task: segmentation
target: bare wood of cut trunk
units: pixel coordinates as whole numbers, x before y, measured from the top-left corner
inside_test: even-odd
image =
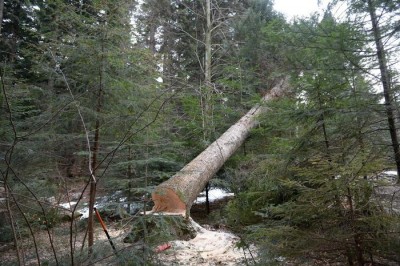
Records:
[[[260,103],[253,108],[200,154],[177,173],[169,179],[156,187],[152,194],[152,199],[155,205],[152,212],[157,212],[183,214],[189,217],[192,204],[208,182],[229,158],[243,143],[250,132],[257,123],[257,118],[260,113],[267,111]],[[287,86],[287,79],[283,79],[280,83],[270,90],[270,92],[263,97],[263,102],[267,102],[284,94]]]

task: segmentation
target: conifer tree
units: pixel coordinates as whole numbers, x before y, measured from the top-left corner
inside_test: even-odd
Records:
[[[384,101],[384,111],[387,121],[387,129],[390,135],[390,145],[393,150],[393,159],[395,163],[398,174],[398,182],[400,182],[400,149],[398,137],[398,129],[396,124],[395,103],[394,89],[397,78],[395,75],[396,71],[394,66],[397,59],[395,55],[398,51],[398,22],[392,22],[393,18],[397,15],[396,10],[399,7],[397,1],[364,0],[360,1],[348,1],[348,18],[354,26],[363,29],[372,29],[368,33],[368,38],[364,39],[365,45],[370,45],[375,48],[364,54],[366,64],[366,68],[369,73],[369,77],[380,83],[382,88],[382,94]],[[378,67],[381,74],[377,76],[369,70]],[[369,60],[371,56],[375,60]]]
[[[261,160],[252,178],[248,192],[242,193],[230,207],[235,212],[242,210],[246,213],[237,217],[232,216],[233,221],[242,225],[255,224],[248,228],[250,238],[261,246],[266,260],[270,263],[280,256],[296,263],[331,263],[364,265],[370,263],[394,263],[399,260],[396,251],[399,241],[396,235],[390,234],[397,229],[398,218],[385,210],[373,194],[373,183],[364,177],[382,170],[387,163],[385,159],[386,150],[375,144],[383,142],[382,135],[375,133],[380,124],[379,99],[373,93],[371,84],[363,77],[363,71],[353,65],[364,58],[355,52],[362,49],[363,45],[358,32],[354,31],[351,24],[336,22],[330,13],[326,13],[321,22],[316,19],[298,21],[290,29],[290,33],[284,36],[285,43],[295,47],[297,52],[286,50],[289,60],[297,64],[292,77],[293,97],[271,106],[273,111],[264,122],[266,127],[263,137],[275,140],[268,141],[264,147],[266,160]]]
[[[2,100],[5,95],[9,96],[11,111],[2,103],[1,122],[1,157],[5,158],[5,151],[12,146],[14,150],[7,167],[1,159],[1,171],[8,169],[13,182],[9,184],[11,191],[27,186],[18,193],[30,199],[28,210],[20,209],[22,215],[41,203],[35,200],[39,197],[49,197],[60,191],[68,190],[69,178],[91,177],[90,181],[97,181],[105,176],[119,177],[120,171],[116,164],[128,161],[125,145],[135,140],[136,134],[158,116],[161,108],[169,95],[163,94],[156,81],[156,65],[151,54],[132,43],[130,22],[133,3],[126,1],[34,1],[24,4],[14,1],[6,1],[5,5],[11,7],[5,15],[7,23],[2,32],[6,38],[2,39],[1,65],[2,83]],[[70,259],[73,265],[75,248],[72,238],[75,233],[71,223]],[[9,119],[9,114],[15,126],[17,144],[13,146],[13,131]],[[20,12],[19,23],[13,20],[12,8]],[[10,201],[13,208],[19,201],[23,202],[27,199],[17,197]],[[94,202],[96,183],[93,183],[91,206]],[[55,188],[54,178],[59,180],[62,187]],[[8,45],[17,37],[15,41],[18,45]],[[21,22],[26,17],[27,22]]]

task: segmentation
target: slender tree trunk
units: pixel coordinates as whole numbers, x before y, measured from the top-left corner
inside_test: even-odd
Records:
[[[211,0],[206,0],[206,19],[205,40],[205,83],[211,83],[211,58],[212,54],[211,47],[211,37],[212,37],[211,33],[212,29],[211,20]]]
[[[90,184],[89,201],[89,205],[88,228],[88,242],[89,252],[92,253],[92,247],[94,243],[94,207],[96,194],[96,190],[97,180],[95,179],[96,173],[97,162],[97,158],[99,147],[100,120],[97,117],[95,128],[94,144],[93,148],[92,161],[92,170]],[[98,98],[98,105],[96,110],[98,114],[101,110],[101,103],[100,98]],[[99,89],[99,97],[101,93],[101,89]]]
[[[354,247],[356,255],[357,263],[361,266],[365,265],[365,261],[363,255],[363,248],[362,241],[360,235],[357,231],[357,229],[355,226],[356,220],[352,194],[351,190],[348,186],[347,191],[347,198],[348,204],[350,211],[350,220],[351,224],[350,225],[353,231],[354,235],[353,234],[354,243]]]
[[[150,30],[148,44],[150,49],[153,54],[155,54],[157,52],[156,47],[156,36],[155,38],[156,32],[156,25],[151,25],[150,28]]]
[[[358,116],[355,117],[355,122],[357,125],[357,129],[356,138],[360,147],[360,150],[363,156],[366,152],[365,151],[365,146],[363,137],[362,128],[363,128],[362,121],[359,120]],[[351,85],[354,101],[355,99],[356,104],[358,104],[357,89],[357,85],[355,79],[355,74],[353,71],[352,76],[352,80],[351,78],[352,87]],[[365,159],[363,159],[362,165],[365,165],[366,163]],[[364,178],[365,179],[367,179],[367,175],[365,173]]]
[[[89,205],[88,228],[88,243],[89,253],[93,252],[92,251],[92,247],[94,244],[94,207],[96,194],[96,190],[97,180],[95,179],[96,173],[97,161],[97,157],[99,145],[99,129],[100,125],[98,119],[96,122],[95,133],[94,144],[92,158],[92,170],[90,183],[89,200]]]
[[[4,8],[4,0],[0,0],[0,33],[1,35],[2,27],[3,16]]]
[[[1,91],[3,94],[6,110],[8,114],[8,121],[12,130],[13,134],[13,139],[12,143],[10,147],[5,154],[3,159],[6,165],[6,170],[2,173],[4,190],[5,202],[7,212],[12,232],[15,249],[19,265],[22,265],[23,259],[22,261],[20,246],[18,240],[11,208],[10,201],[11,198],[8,185],[8,180],[10,176],[9,174],[11,170],[11,166],[14,150],[18,142],[17,132],[13,120],[11,107],[6,90],[5,86],[4,77],[4,71],[0,71],[0,79]]]
[[[318,99],[319,109],[321,112],[317,122],[321,128],[323,133],[324,141],[326,150],[326,154],[330,165],[332,163],[332,159],[330,153],[330,144],[327,131],[325,119],[325,110],[324,110],[322,101],[319,89],[320,89],[318,84],[318,89],[317,87],[318,93],[317,92]]]
[[[372,29],[374,34],[374,38],[376,46],[381,76],[381,80],[385,102],[386,113],[394,154],[397,170],[398,176],[397,183],[400,183],[400,151],[395,121],[394,108],[392,104],[392,100],[391,83],[389,71],[387,64],[386,53],[384,46],[382,42],[382,37],[375,10],[375,6],[373,0],[367,0],[368,8],[372,24]]]
[[[209,214],[210,214],[210,209],[209,194],[209,190],[210,186],[208,182],[205,188],[206,196],[206,213]]]
[[[132,161],[132,150],[130,144],[128,147],[128,162],[129,162],[127,171],[127,175],[128,179],[129,179],[133,178],[133,174]]]
[[[99,72],[99,83],[97,99],[96,110],[97,116],[95,124],[95,130],[93,150],[92,157],[92,167],[91,165],[92,170],[90,184],[89,205],[88,228],[88,243],[89,253],[93,252],[92,251],[92,247],[94,243],[94,208],[96,192],[97,181],[95,177],[96,169],[98,167],[97,163],[97,159],[99,151],[100,122],[99,116],[102,109],[102,101],[104,82],[104,41],[102,41],[101,52],[101,64]]]
[[[256,124],[258,115],[267,109],[259,105],[253,107],[253,108],[235,124],[229,128],[226,132],[210,145],[206,149],[171,178],[157,186],[152,194],[152,199],[155,204],[153,208],[153,212],[163,212],[185,214],[188,218],[190,214],[190,209],[194,201],[198,195],[204,188],[208,182],[236,150],[240,147]],[[262,99],[266,102],[283,95],[287,84],[285,79],[276,86]]]
[[[205,51],[204,74],[204,79],[203,106],[203,137],[205,142],[209,141],[211,136],[212,126],[212,85],[211,80],[212,72],[212,51],[211,47],[212,39],[211,9],[211,0],[206,0],[206,11],[205,16],[206,16],[205,39]]]

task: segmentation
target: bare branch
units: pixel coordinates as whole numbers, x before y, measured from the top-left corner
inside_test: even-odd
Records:
[[[96,178],[93,171],[92,166],[92,154],[91,150],[89,134],[87,129],[86,124],[80,109],[78,102],[77,102],[71,89],[68,81],[64,73],[61,68],[56,69],[56,73],[60,73],[62,75],[64,82],[71,97],[71,98],[74,102],[79,116],[81,121],[82,126],[83,126],[87,144],[88,154],[88,162],[89,160],[88,167],[91,179],[95,182],[96,182]],[[57,63],[57,62],[56,58],[51,50],[49,50],[50,53],[55,63]]]

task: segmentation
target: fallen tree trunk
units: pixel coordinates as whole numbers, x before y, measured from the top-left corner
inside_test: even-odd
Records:
[[[260,103],[254,107],[236,123],[232,126],[222,135],[182,169],[169,179],[156,187],[152,194],[152,198],[154,205],[152,212],[159,212],[184,214],[189,217],[192,204],[208,182],[229,158],[243,143],[250,132],[257,123],[256,119],[258,115],[267,110]],[[263,102],[267,102],[282,95],[284,93],[287,83],[286,78],[268,92],[263,98]]]

